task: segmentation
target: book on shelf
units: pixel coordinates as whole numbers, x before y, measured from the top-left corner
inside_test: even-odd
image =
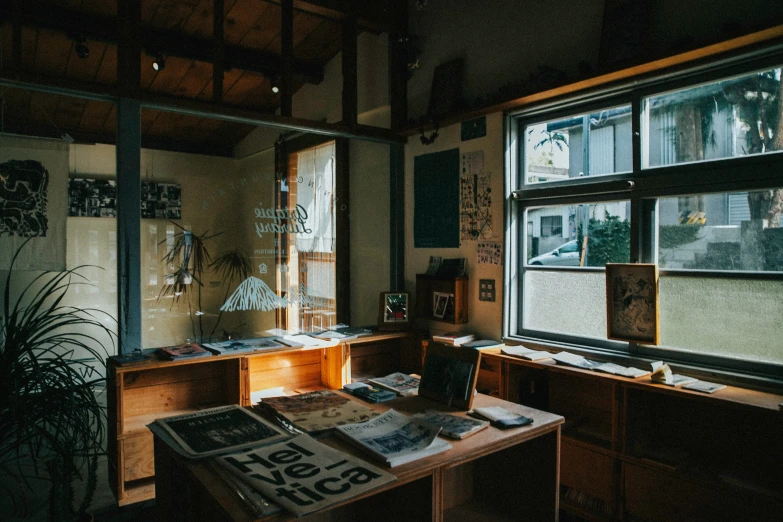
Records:
[[[437,438],[440,428],[426,423],[415,417],[411,417],[391,409],[381,415],[368,421],[360,423],[343,425],[336,428],[336,433],[361,450],[391,467],[397,466],[448,450],[452,447],[447,441]]]
[[[438,342],[444,344],[455,346],[459,346],[466,342],[473,341],[476,337],[472,334],[468,334],[463,332],[450,332],[440,335],[433,335],[432,337],[433,341]]]
[[[337,343],[332,339],[320,339],[307,334],[293,334],[291,335],[285,335],[276,339],[280,342],[292,346],[307,348],[319,348],[333,346]]]
[[[417,395],[420,382],[419,378],[400,372],[396,372],[382,377],[375,377],[367,379],[367,381],[380,387],[391,391],[400,396]]]
[[[696,382],[689,383],[682,386],[683,389],[688,389],[688,390],[711,394],[726,387],[726,385],[704,381],[697,380]]]
[[[212,356],[212,353],[196,343],[189,343],[187,344],[170,346],[158,348],[159,353],[164,359],[171,360],[177,360],[208,356]]]
[[[671,382],[664,382],[663,384],[674,387],[678,387],[697,382],[698,379],[689,376],[678,374],[672,374],[671,378]]]
[[[501,353],[507,355],[533,361],[552,359],[553,354],[547,351],[535,350],[522,346],[506,346],[501,349]]]
[[[329,390],[319,390],[290,396],[275,397],[263,399],[253,407],[262,413],[267,412],[282,418],[299,430],[312,434],[320,434],[339,425],[366,421],[380,415],[376,411],[354,399]]]
[[[466,347],[478,349],[497,348],[505,346],[503,342],[490,339],[474,339],[474,340],[462,343],[462,347]]]
[[[225,405],[206,409],[191,413],[158,419],[149,425],[150,430],[157,434],[177,452],[191,458],[204,457],[274,442],[291,437],[288,432],[257,415],[248,409],[237,405]]]
[[[488,427],[490,423],[486,420],[482,420],[456,415],[435,410],[427,410],[414,414],[414,417],[419,418],[425,422],[441,428],[440,435],[455,439],[463,439],[480,431]]]
[[[216,354],[222,354],[279,349],[286,347],[282,343],[278,342],[275,337],[263,337],[265,338],[244,339],[238,340],[238,339],[216,342],[204,343],[202,346]]]
[[[534,423],[533,419],[498,406],[492,407],[484,407],[476,408],[467,414],[477,418],[489,421],[492,426],[502,429],[506,429],[524,426]]]
[[[215,459],[217,465],[259,491],[267,499],[299,517],[322,510],[336,503],[341,503],[396,480],[394,475],[357,457],[321,443],[306,435],[299,435],[287,440],[260,447],[220,456]]]
[[[429,275],[433,275],[437,274],[442,262],[442,256],[430,256],[428,267],[425,274]]]
[[[338,325],[331,329],[331,330],[344,335],[355,337],[359,337],[371,335],[373,333],[372,329],[364,327],[353,327],[346,325]]]
[[[591,370],[600,365],[601,363],[591,360],[579,355],[563,351],[557,353],[551,354],[551,358],[555,360],[559,364],[585,369]]]
[[[608,362],[606,362],[592,368],[595,371],[631,378],[638,378],[649,375],[652,372],[632,367],[627,367]]]
[[[370,403],[376,403],[389,401],[397,398],[397,394],[392,391],[365,383],[361,382],[356,382],[347,384],[342,388],[347,392]]]

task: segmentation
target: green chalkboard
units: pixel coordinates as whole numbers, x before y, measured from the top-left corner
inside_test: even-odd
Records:
[[[421,155],[414,157],[414,248],[459,248],[459,182],[460,178],[459,165],[460,158],[459,149],[457,148],[441,152]]]

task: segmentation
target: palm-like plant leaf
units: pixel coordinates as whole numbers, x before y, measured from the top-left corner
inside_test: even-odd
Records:
[[[0,338],[0,394],[4,399],[0,409],[0,473],[11,478],[5,492],[13,497],[17,513],[24,513],[27,494],[24,488],[32,488],[30,473],[42,476],[45,469],[52,484],[50,491],[50,511],[52,519],[65,520],[86,509],[92,497],[98,456],[104,453],[106,413],[96,394],[96,386],[102,384],[106,377],[89,377],[94,368],[103,364],[108,353],[100,339],[104,337],[114,346],[114,333],[104,323],[112,318],[100,310],[78,308],[63,303],[71,285],[88,284],[78,272],[83,266],[58,273],[46,272],[36,277],[12,300],[13,266],[24,244],[16,253],[5,281]],[[77,507],[73,505],[72,477],[87,479],[86,492]]]

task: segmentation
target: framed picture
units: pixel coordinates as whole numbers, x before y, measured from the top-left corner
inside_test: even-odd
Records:
[[[427,348],[418,395],[427,397],[450,406],[467,410],[471,408],[480,364],[481,351],[476,349],[457,346],[449,346],[437,343],[430,343]]]
[[[449,299],[452,294],[440,292],[433,292],[433,311],[432,313],[433,317],[443,319],[446,312]]]
[[[654,264],[606,264],[607,335],[608,339],[655,345],[659,344],[658,267]]]
[[[404,329],[408,328],[410,321],[409,293],[405,292],[382,292],[380,296],[378,325],[380,330],[391,330]]]

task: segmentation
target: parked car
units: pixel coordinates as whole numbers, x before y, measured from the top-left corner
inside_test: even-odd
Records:
[[[570,266],[579,266],[580,260],[580,256],[576,239],[572,240],[551,251],[532,258],[528,261],[528,265]]]

